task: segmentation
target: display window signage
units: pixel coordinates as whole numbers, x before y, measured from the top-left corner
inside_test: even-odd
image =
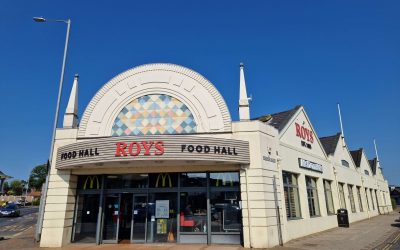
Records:
[[[298,158],[299,162],[299,166],[302,168],[303,168],[323,173],[323,166],[320,164],[316,163],[300,158]]]
[[[87,164],[122,161],[138,161],[131,164],[141,164],[140,161],[147,160],[163,161],[168,160],[205,161],[216,162],[216,161],[245,164],[249,164],[249,151],[248,142],[232,139],[212,138],[188,136],[143,136],[141,137],[115,137],[87,140],[63,146],[57,149],[57,155],[56,168],[68,168],[76,166],[78,167]]]
[[[295,123],[296,136],[302,139],[301,141],[301,145],[304,147],[311,149],[314,141],[314,134],[312,130],[305,127],[297,123]]]

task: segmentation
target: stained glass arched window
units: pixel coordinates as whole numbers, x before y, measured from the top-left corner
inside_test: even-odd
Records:
[[[112,136],[146,135],[173,134],[197,133],[197,126],[192,113],[185,104],[173,97],[162,94],[153,94],[140,97],[127,104],[120,112],[114,122],[112,129]]]

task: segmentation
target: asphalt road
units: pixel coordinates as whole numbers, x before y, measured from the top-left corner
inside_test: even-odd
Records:
[[[21,208],[21,216],[19,217],[0,217],[0,237],[9,238],[11,238],[15,236],[24,231],[30,227],[36,224],[38,209],[38,207],[29,207],[25,208]]]

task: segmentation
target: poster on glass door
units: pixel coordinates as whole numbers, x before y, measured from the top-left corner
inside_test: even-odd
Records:
[[[169,218],[169,200],[156,200],[155,217],[158,218]]]

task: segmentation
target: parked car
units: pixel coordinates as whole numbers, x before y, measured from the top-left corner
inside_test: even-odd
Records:
[[[9,216],[16,217],[20,216],[20,210],[18,205],[14,204],[8,204],[4,207],[0,208],[0,215],[1,217],[5,216]]]

